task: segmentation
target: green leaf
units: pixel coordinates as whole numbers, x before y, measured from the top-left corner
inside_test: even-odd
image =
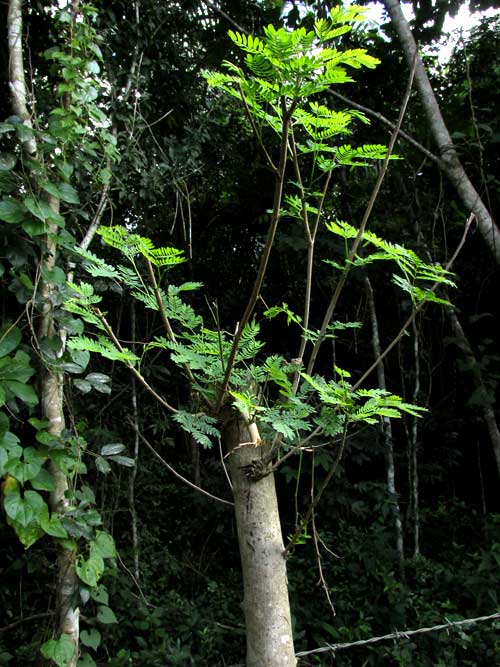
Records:
[[[106,384],[110,382],[111,380],[109,376],[102,373],[100,373],[95,372],[87,375],[85,379],[89,382],[93,384]]]
[[[108,444],[103,446],[100,451],[100,456],[106,456],[115,455],[120,453],[125,449],[125,445],[121,443],[114,443]]]
[[[120,465],[127,467],[133,467],[135,466],[135,462],[132,458],[124,456],[118,455],[113,455],[108,457],[108,459],[113,461],[119,464]]]
[[[55,266],[51,269],[48,269],[45,267],[42,268],[42,276],[45,282],[55,284],[61,285],[65,285],[66,281],[66,273],[61,267]]]
[[[96,663],[87,651],[83,651],[78,661],[77,666],[78,667],[96,667]]]
[[[68,373],[77,374],[81,373],[83,369],[79,365],[72,362],[64,362],[62,365],[63,370]]]
[[[99,171],[98,176],[99,180],[103,185],[107,185],[111,182],[112,174],[111,170],[106,167],[104,167]]]
[[[93,600],[103,605],[107,606],[109,602],[109,596],[108,592],[106,588],[103,584],[99,584],[96,589],[92,589],[90,593]]]
[[[66,667],[71,661],[74,655],[75,647],[69,634],[62,634],[57,640],[53,639],[49,640],[42,645],[40,650],[44,657],[53,661],[59,667]]]
[[[26,233],[31,237],[39,236],[47,233],[47,229],[45,223],[40,221],[31,219],[32,220],[27,220],[23,222],[23,228]]]
[[[63,163],[58,163],[57,168],[63,178],[67,181],[70,179],[73,173],[74,169],[73,165],[65,162]]]
[[[119,623],[113,611],[107,606],[98,606],[97,619],[100,623],[108,624]]]
[[[70,355],[73,362],[81,368],[81,372],[83,372],[87,366],[90,360],[90,353],[85,350],[80,350],[72,349],[70,351]]]
[[[9,380],[4,382],[4,387],[6,387],[13,395],[29,405],[34,406],[38,404],[38,397],[35,392],[31,385],[24,384],[16,381]]]
[[[61,200],[67,203],[77,205],[80,203],[79,197],[77,192],[74,187],[67,183],[59,183],[58,186],[59,196]]]
[[[22,526],[19,522],[8,520],[8,521],[14,529],[20,541],[26,550],[45,534],[42,528],[35,522],[31,522],[26,526]]]
[[[25,208],[18,200],[11,198],[0,200],[0,220],[1,220],[10,224],[20,224],[26,219],[27,213]]]
[[[92,587],[96,586],[98,581],[104,572],[104,562],[101,556],[96,550],[91,548],[90,551],[89,556],[86,560],[83,556],[80,556],[75,566],[78,577],[86,584]]]
[[[42,468],[35,477],[30,479],[31,486],[36,490],[47,491],[54,491],[54,483],[49,471],[44,468]]]
[[[38,475],[45,460],[46,456],[32,447],[23,449],[22,461],[18,459],[11,459],[5,466],[5,471],[13,476],[22,484]]]
[[[25,383],[30,379],[34,372],[34,369],[30,367],[30,358],[25,352],[18,350],[13,358],[0,358],[0,381],[12,380],[21,383]]]
[[[21,331],[17,326],[6,325],[0,332],[0,357],[3,357],[15,350],[21,342]]]
[[[101,642],[101,634],[97,629],[93,628],[90,631],[84,630],[80,633],[80,640],[83,645],[97,650]]]
[[[0,122],[0,134],[8,133],[14,131],[15,131],[15,127],[13,123],[7,122]]]
[[[93,547],[100,555],[103,558],[114,558],[116,555],[116,549],[114,541],[110,534],[102,531],[97,531],[95,541],[94,539]]]
[[[111,473],[111,467],[109,463],[103,457],[99,456],[97,456],[95,460],[95,464],[97,469],[100,473],[107,475],[110,471]]]
[[[81,379],[74,379],[73,382],[74,386],[80,391],[84,394],[85,394],[91,391],[92,387],[90,383],[85,380]]]
[[[25,206],[32,215],[43,222],[49,221],[62,226],[64,225],[64,218],[45,201],[28,195],[23,201]]]
[[[11,171],[15,166],[17,162],[17,157],[13,153],[5,152],[0,152],[0,171]]]
[[[90,373],[85,377],[85,381],[90,383],[95,390],[102,393],[109,394],[111,393],[111,385],[110,387],[111,378],[105,374],[99,373]]]
[[[26,491],[23,498],[18,491],[9,491],[4,498],[4,507],[7,515],[22,526],[26,527],[32,522],[39,523],[43,515],[48,515],[48,507],[42,497],[35,491]]]
[[[49,519],[45,516],[41,519],[40,524],[41,528],[50,536],[63,539],[68,537],[67,532],[62,525],[60,518],[55,513]]]

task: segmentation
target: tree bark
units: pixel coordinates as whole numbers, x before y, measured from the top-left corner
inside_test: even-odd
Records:
[[[469,212],[474,214],[480,232],[496,260],[500,265],[500,231],[477,191],[468,177],[461,163],[442,115],[440,108],[421,58],[417,56],[415,78],[421,101],[435,142],[438,148],[445,173],[454,186],[463,204]],[[396,29],[408,66],[412,65],[417,46],[408,23],[405,18],[398,0],[384,0],[384,4]]]
[[[58,558],[57,589],[56,593],[57,605],[58,632],[70,635],[74,648],[73,657],[66,667],[76,667],[79,654],[79,619],[78,596],[78,579],[75,568],[76,550],[58,546]],[[63,384],[64,380],[63,373],[47,367],[42,370],[41,393],[42,416],[49,421],[47,431],[58,439],[62,437],[65,426]],[[54,488],[50,495],[51,512],[61,515],[67,510],[69,503],[66,493],[69,489],[69,481],[65,474],[51,462],[49,468]],[[43,302],[39,332],[40,340],[60,338],[54,326],[51,295],[54,289],[54,284],[42,280],[41,291]],[[53,239],[57,233],[57,225],[49,223],[44,248],[42,265],[49,272],[55,267],[57,247]],[[59,212],[59,201],[51,197],[48,202],[54,211]],[[63,344],[61,339],[61,353]]]
[[[418,418],[412,415],[408,441],[408,457],[409,477],[410,499],[411,514],[413,522],[413,534],[414,538],[413,555],[415,560],[420,554],[420,524],[419,501],[418,449]],[[414,320],[413,323],[413,336],[414,366],[415,380],[412,398],[412,403],[417,403],[420,391],[420,355],[418,331]]]
[[[260,440],[255,424],[248,425],[243,417],[233,412],[226,423],[224,430],[224,438],[229,452],[229,466],[232,480],[235,509],[244,586],[243,610],[245,615],[247,647],[246,667],[295,667],[296,661],[294,650],[285,557],[274,479],[273,473],[253,482],[247,474],[251,467],[260,463],[265,452],[266,444],[256,445]]]
[[[23,54],[23,32],[22,9],[23,4],[22,0],[9,0],[8,11],[8,26],[9,68],[9,84],[12,110],[16,115],[20,116],[28,127],[32,128],[31,118],[27,106],[27,90],[24,71]],[[28,138],[23,143],[23,149],[28,156],[32,157],[36,154],[37,148],[35,138]]]

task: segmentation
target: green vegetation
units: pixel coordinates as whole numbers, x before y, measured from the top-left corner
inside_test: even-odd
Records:
[[[0,277],[3,287],[0,338],[0,574],[0,666],[243,665],[257,659],[272,667],[291,664],[261,632],[269,605],[288,615],[294,632],[282,654],[299,654],[298,665],[491,666],[500,659],[500,618],[459,626],[454,622],[498,613],[500,436],[495,413],[499,358],[494,333],[498,316],[495,257],[473,231],[473,219],[432,148],[398,140],[398,123],[423,145],[429,123],[396,55],[400,49],[366,21],[364,7],[291,6],[279,2],[162,4],[151,0],[61,7],[9,0],[9,54],[4,61],[0,132]],[[466,39],[465,60],[457,51],[445,71],[428,68],[460,159],[493,218],[498,217],[498,121],[495,116],[498,20],[486,20]],[[276,484],[279,512],[276,526],[259,523],[257,488],[271,507]],[[272,529],[284,538],[274,555],[287,568],[247,560],[247,548],[263,561]],[[263,564],[263,590],[240,604],[252,571]],[[396,639],[331,651],[327,647],[397,632]],[[371,118],[371,109],[395,120],[390,135]],[[404,637],[404,630],[448,624],[449,629]],[[430,20],[417,12],[417,33]],[[339,102],[338,91],[354,99]]]

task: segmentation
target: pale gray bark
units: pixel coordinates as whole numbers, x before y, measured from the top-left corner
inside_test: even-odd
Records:
[[[491,401],[488,399],[487,392],[479,365],[475,357],[474,352],[459,320],[455,308],[449,308],[448,312],[454,336],[466,359],[474,381],[475,388],[481,392],[483,396],[481,410],[495,457],[497,468],[500,476],[500,433],[494,410]]]
[[[421,58],[417,56],[415,78],[421,101],[435,142],[438,148],[444,171],[454,186],[465,208],[474,214],[480,232],[497,262],[500,263],[500,230],[467,175],[461,163],[442,115],[440,108]],[[408,23],[401,9],[399,0],[384,0],[384,4],[396,29],[407,62],[411,67],[417,47]]]
[[[259,465],[265,452],[265,445],[261,443],[255,424],[249,425],[235,411],[226,423],[224,437],[230,455],[228,460],[233,487],[234,501],[244,585],[243,607],[245,616],[247,641],[246,667],[295,667],[296,660],[294,651],[284,548],[273,473],[253,482],[247,474],[253,465]]]
[[[20,116],[23,120],[26,126],[32,129],[31,117],[28,110],[27,101],[27,89],[24,70],[22,39],[23,41],[22,0],[9,0],[7,24],[8,32],[9,62],[9,84],[11,99],[11,104],[14,114]],[[36,142],[34,138],[28,138],[23,143],[23,148],[26,154],[31,157],[35,155],[37,151]]]
[[[78,580],[75,568],[76,554],[75,550],[59,546],[58,557],[57,591],[56,590],[57,606],[58,632],[70,635],[74,648],[73,658],[68,662],[67,667],[76,667],[79,654],[79,629]],[[47,430],[57,438],[61,437],[65,428],[63,382],[63,373],[53,370],[48,366],[42,371],[41,392],[42,415],[49,423]],[[47,338],[53,339],[59,337],[62,351],[63,342],[54,326],[51,295],[55,288],[54,284],[41,280],[42,314],[39,331],[40,340]],[[54,487],[50,497],[51,512],[63,515],[68,508],[69,502],[66,493],[69,489],[69,480],[59,468],[51,464],[49,469]],[[56,224],[49,224],[46,235],[42,264],[47,271],[51,271],[56,263],[57,247],[54,241],[58,230]],[[59,201],[51,196],[48,202],[54,211],[59,212]]]
[[[382,417],[381,428],[384,444],[384,452],[386,464],[387,487],[389,498],[391,511],[394,523],[398,561],[401,578],[404,579],[404,545],[402,521],[395,481],[395,471],[393,445],[392,423],[390,417]],[[386,384],[384,363],[381,358],[381,351],[379,329],[374,297],[372,286],[368,277],[365,277],[365,284],[368,298],[368,302],[372,331],[372,347],[375,359],[380,359],[377,368],[378,385],[380,389],[386,390]]]
[[[419,503],[419,486],[418,463],[418,417],[411,417],[411,425],[409,434],[408,453],[410,500],[411,515],[413,522],[413,529],[414,543],[413,548],[414,558],[418,557],[420,553],[420,526]],[[417,404],[420,391],[420,356],[418,330],[414,320],[413,323],[413,336],[414,366],[415,380],[412,399],[413,403]]]

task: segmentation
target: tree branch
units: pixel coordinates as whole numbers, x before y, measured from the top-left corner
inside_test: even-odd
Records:
[[[199,487],[176,471],[171,465],[166,462],[136,427],[134,423],[129,418],[128,423],[130,424],[141,440],[150,450],[154,455],[162,464],[165,467],[177,478],[192,488],[204,495],[225,505],[234,506],[233,502],[220,498]]]

